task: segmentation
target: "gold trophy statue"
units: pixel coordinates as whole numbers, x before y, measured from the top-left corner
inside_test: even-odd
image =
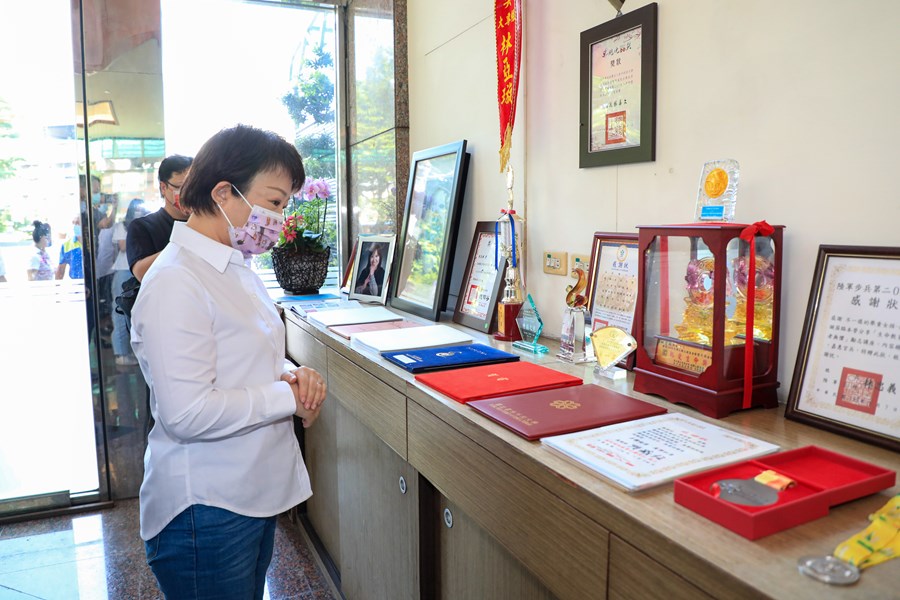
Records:
[[[524,233],[525,221],[517,214],[513,207],[513,171],[510,165],[507,170],[508,204],[506,209],[502,209],[500,218],[495,222],[495,248],[506,262],[505,283],[502,296],[498,303],[498,330],[493,337],[500,341],[518,341],[522,339],[516,320],[525,300],[524,285],[522,275],[523,260],[521,238]],[[499,259],[495,258],[495,268],[500,269]]]

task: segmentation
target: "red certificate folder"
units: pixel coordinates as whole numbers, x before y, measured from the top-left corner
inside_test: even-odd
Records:
[[[674,501],[749,539],[753,540],[826,516],[830,507],[892,487],[897,479],[894,471],[815,446],[806,446],[797,449],[768,455],[759,458],[709,470],[676,479],[674,483]],[[795,484],[779,492],[775,504],[763,506],[749,506],[737,504],[716,497],[712,490],[712,484],[725,479],[750,479],[770,469],[793,480]]]
[[[512,362],[415,375],[417,380],[461,403],[466,403],[476,400],[527,392],[582,385],[582,378],[573,376],[542,366],[525,362]]]
[[[528,440],[536,440],[543,437],[562,434],[634,420],[666,413],[666,409],[593,384],[569,387],[475,401],[468,403],[472,408]]]

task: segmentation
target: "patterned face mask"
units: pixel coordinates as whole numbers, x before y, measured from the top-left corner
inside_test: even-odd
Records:
[[[268,210],[259,205],[251,205],[240,191],[232,184],[234,190],[251,209],[247,223],[239,227],[235,227],[220,206],[224,216],[229,225],[229,234],[231,246],[242,253],[245,259],[269,251],[278,241],[284,219],[283,214]]]

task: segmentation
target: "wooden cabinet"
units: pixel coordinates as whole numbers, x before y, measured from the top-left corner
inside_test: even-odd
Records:
[[[335,336],[288,316],[288,350],[292,358],[328,374],[329,396],[318,422],[306,432],[306,458],[315,494],[308,504],[309,519],[340,572],[342,593],[349,599],[466,598],[530,599],[557,598],[661,598],[783,598],[816,600],[826,593],[849,598],[894,597],[898,587],[893,565],[868,569],[858,584],[839,591],[797,574],[797,557],[826,552],[867,525],[866,518],[900,490],[900,486],[832,508],[828,517],[750,542],[674,502],[671,484],[631,494],[491,422],[469,408],[421,386],[408,374],[369,353],[360,353]],[[778,444],[785,449],[814,444],[899,471],[900,459],[892,452],[786,420],[776,411],[744,411],[719,421],[726,427]],[[671,411],[695,411],[637,394],[643,400],[664,405]],[[574,374],[585,373],[584,366],[551,365]],[[444,508],[453,515],[453,528],[443,524]]]
[[[597,524],[454,429],[414,402],[408,401],[410,462],[439,490],[464,510],[555,594],[561,598],[602,598],[605,594],[608,532]]]
[[[340,548],[338,503],[337,444],[337,403],[329,386],[328,395],[318,418],[312,427],[304,430],[304,457],[314,495],[306,502],[306,515],[338,570],[340,570]],[[299,328],[288,326],[287,331],[286,349],[289,357],[297,364],[311,367],[328,379],[326,346]]]
[[[609,573],[609,586],[608,599],[613,600],[631,600],[637,598],[644,600],[711,600],[713,598],[675,573],[661,565],[613,534],[610,538]]]
[[[430,535],[421,538],[431,540],[432,571],[424,576],[423,598],[545,600],[554,598],[553,594],[508,551],[461,509],[424,482],[422,488],[430,488],[431,501],[423,503],[421,522],[422,529],[430,528]],[[420,488],[420,494],[427,496],[430,492]]]
[[[348,600],[384,599],[401,600],[419,598],[418,537],[418,475],[414,469],[340,404],[337,422],[341,568],[341,589]]]

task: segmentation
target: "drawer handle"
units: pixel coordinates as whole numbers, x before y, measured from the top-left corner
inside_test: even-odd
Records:
[[[453,524],[453,517],[452,513],[449,508],[445,508],[443,512],[443,516],[444,522],[447,528],[452,528]]]
[[[402,494],[406,494],[407,490],[407,485],[404,477],[400,475],[399,482],[399,487]]]

